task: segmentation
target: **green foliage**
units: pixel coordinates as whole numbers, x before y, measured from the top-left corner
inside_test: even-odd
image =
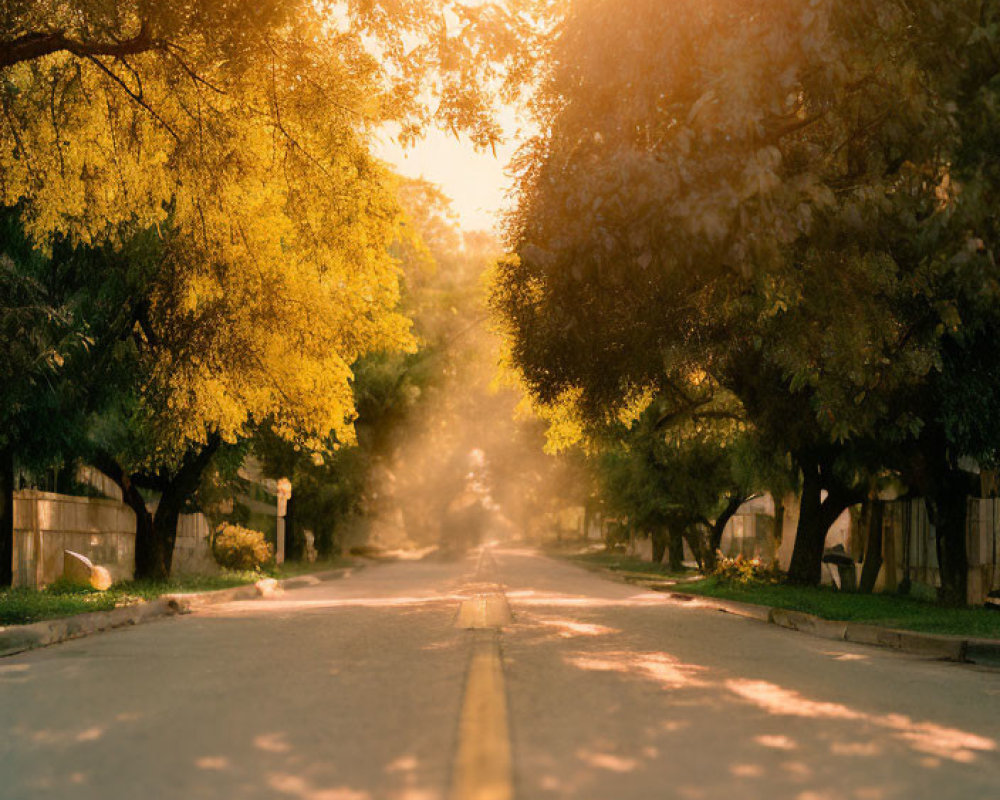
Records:
[[[665,527],[678,531],[708,528],[732,498],[745,498],[761,485],[761,473],[747,469],[747,463],[766,460],[753,454],[757,445],[734,414],[719,412],[717,417],[705,418],[708,403],[690,417],[666,419],[674,409],[667,398],[655,397],[635,419],[606,426],[602,435],[593,437],[591,446],[598,451],[588,461],[598,478],[599,495],[610,513],[625,517],[642,532],[653,532]]]
[[[491,117],[500,93],[509,100],[528,67],[515,45],[538,34],[537,15],[518,13],[546,2],[499,2],[468,9],[465,3],[414,2],[398,5],[271,0],[251,4],[198,0],[170,4],[47,0],[4,6],[0,14],[0,92],[5,112],[0,123],[0,202],[16,206],[30,239],[53,250],[67,244],[108,242],[123,256],[118,263],[88,265],[107,285],[91,286],[81,309],[119,314],[108,341],[130,344],[135,387],[115,393],[122,401],[114,413],[132,423],[140,441],[101,442],[128,467],[171,468],[215,434],[231,443],[267,417],[285,437],[352,439],[351,365],[368,352],[410,347],[407,322],[397,311],[399,269],[390,248],[402,223],[392,179],[371,154],[371,130],[391,120],[402,138],[410,140],[434,119],[469,133],[482,147],[497,143],[499,132]],[[44,372],[60,360],[59,305],[34,301],[5,309],[0,324],[13,352]],[[106,349],[98,344],[98,384],[106,384]],[[17,297],[9,280],[0,275],[4,296]],[[23,330],[28,310],[37,317],[28,336]]]
[[[571,560],[593,566],[597,566],[617,572],[636,573],[647,573],[651,576],[662,576],[666,577],[691,575],[690,571],[684,570],[678,574],[670,571],[668,565],[655,563],[618,552],[609,551],[567,556]]]
[[[273,552],[263,533],[224,522],[217,530],[212,540],[212,551],[216,561],[223,567],[234,570],[260,570],[273,559]]]
[[[5,355],[0,361],[0,449],[13,450],[22,466],[46,466],[61,455],[65,456],[76,425],[80,425],[80,401],[82,387],[66,372],[66,363],[85,354],[91,342],[86,325],[77,313],[78,309],[47,285],[49,262],[35,251],[23,232],[15,209],[0,210],[0,351]]]
[[[610,0],[574,5],[549,56],[554,65],[539,99],[541,135],[522,154],[519,208],[510,220],[509,238],[517,256],[502,263],[493,301],[509,333],[511,358],[538,399],[549,404],[572,395],[584,417],[600,423],[644,391],[667,395],[680,410],[693,405],[683,388],[693,373],[732,396],[767,451],[785,455],[826,490],[858,489],[889,468],[940,508],[946,495],[961,494],[961,456],[992,464],[1000,450],[996,357],[981,347],[997,329],[1000,237],[995,211],[1000,185],[995,139],[1000,93],[995,53],[1000,40],[1000,9],[990,4],[936,0],[887,4],[878,0],[722,4],[636,0],[626,15]],[[959,514],[936,526],[946,547],[944,577],[960,597],[965,565]]]
[[[58,586],[50,590],[38,591],[27,589],[10,589],[0,592],[0,624],[9,625],[27,624],[46,619],[55,618],[93,611],[108,611],[118,606],[122,599],[108,592],[103,593],[74,591],[62,591]]]
[[[217,576],[191,576],[165,581],[131,581],[117,583],[104,592],[58,580],[41,590],[23,588],[0,590],[0,625],[27,624],[43,620],[90,612],[105,611],[154,599],[164,594],[201,592],[231,588],[252,583],[260,578],[260,573],[254,572],[228,573]]]
[[[960,205],[948,205],[956,186],[949,180],[947,147],[957,147],[953,115],[958,67],[940,56],[941,23],[948,19],[960,36],[973,33],[965,5],[928,1],[887,12],[880,3],[838,4],[753,3],[730,10],[694,2],[637,2],[626,16],[608,1],[579,5],[555,48],[557,67],[545,92],[561,110],[526,156],[521,205],[510,230],[520,259],[507,265],[497,303],[514,325],[514,358],[539,396],[549,399],[570,388],[582,389],[583,408],[596,414],[627,401],[630,387],[670,383],[681,370],[697,364],[740,397],[755,424],[783,421],[766,427],[787,444],[808,445],[827,437],[838,441],[888,424],[910,432],[916,420],[892,406],[893,391],[904,391],[939,367],[938,342],[963,317],[948,285],[966,280],[954,259],[962,252],[974,263]],[[630,40],[629,56],[622,58],[617,42]],[[610,96],[629,96],[629,103],[607,102]],[[773,368],[777,387],[763,380]],[[813,429],[795,432],[803,418]],[[772,403],[786,409],[768,416]]]
[[[83,454],[119,483],[138,517],[137,572],[146,575],[168,574],[171,519],[192,497],[211,458],[224,459],[262,426],[286,442],[290,472],[302,456],[303,493],[318,529],[326,512],[356,508],[370,461],[388,451],[392,432],[419,398],[433,344],[420,353],[400,304],[403,272],[414,290],[433,271],[429,247],[458,246],[440,192],[419,182],[397,181],[373,155],[374,130],[390,126],[401,141],[411,141],[433,122],[467,134],[480,147],[495,146],[501,135],[493,113],[533,78],[532,48],[553,18],[551,0],[356,2],[185,0],[175,3],[42,0],[0,8],[0,201],[11,210],[16,236],[2,230],[0,260],[0,349],[12,357],[0,365],[0,449],[47,459]],[[324,483],[315,456],[354,472]],[[147,520],[145,491],[161,494],[155,518]]]

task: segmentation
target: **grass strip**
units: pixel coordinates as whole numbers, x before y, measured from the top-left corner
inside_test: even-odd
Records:
[[[794,610],[812,614],[825,619],[863,623],[917,632],[1000,639],[1000,612],[984,608],[954,608],[942,606],[932,601],[892,594],[870,594],[842,593],[829,586],[801,587],[778,584],[759,584],[741,585],[724,582],[714,576],[684,583],[676,588],[686,593]],[[570,560],[601,566],[614,571],[644,572],[665,577],[683,577],[669,571],[666,565],[655,564],[618,553],[599,552],[567,556]]]
[[[0,625],[25,624],[89,612],[106,611],[155,599],[165,594],[207,592],[251,584],[264,577],[285,578],[344,567],[351,563],[348,559],[336,559],[322,562],[288,564],[259,571],[223,571],[220,575],[182,576],[164,581],[129,581],[117,583],[104,592],[70,584],[60,580],[40,590],[25,588],[13,588],[0,591]]]
[[[670,571],[666,564],[658,564],[616,552],[595,552],[591,553],[562,555],[567,559],[581,563],[588,564],[619,572],[645,573],[655,577],[680,578],[689,577],[697,573],[693,570],[684,568],[680,572]]]

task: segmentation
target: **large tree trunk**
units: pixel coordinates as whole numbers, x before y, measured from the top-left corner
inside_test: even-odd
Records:
[[[153,519],[153,540],[149,548],[150,560],[143,565],[146,571],[140,572],[137,559],[136,577],[162,581],[170,577],[179,516],[188,498],[194,494],[200,484],[201,478],[221,444],[221,438],[216,434],[210,434],[205,445],[188,451],[175,475],[164,484],[161,498]]]
[[[221,438],[212,433],[206,444],[195,450],[189,450],[176,473],[171,477],[160,475],[153,479],[144,480],[142,475],[130,475],[107,453],[97,453],[94,465],[121,487],[124,502],[132,508],[136,516],[135,559],[135,579],[161,581],[168,579],[171,572],[173,551],[176,540],[178,519],[186,501],[196,490],[202,475],[221,444]],[[144,499],[137,487],[137,482],[154,484],[162,493],[156,511],[152,515],[148,510]]]
[[[967,602],[968,560],[966,544],[968,498],[980,490],[979,479],[958,468],[950,455],[946,437],[940,429],[925,429],[918,448],[906,464],[905,478],[923,496],[929,520],[935,529],[940,580],[939,598],[942,603],[954,606],[964,606]]]
[[[822,576],[822,559],[827,533],[835,521],[851,504],[854,498],[851,493],[838,486],[831,487],[825,500],[822,499],[823,483],[818,464],[803,466],[803,484],[799,518],[791,561],[788,573],[788,582],[797,585],[815,586],[819,584]]]
[[[317,528],[315,532],[315,539],[314,543],[317,551],[317,560],[327,560],[331,558],[335,555],[339,555],[336,538],[336,534],[334,526],[327,523]]]
[[[154,537],[153,530],[153,517],[146,504],[145,498],[116,459],[106,452],[98,451],[93,457],[94,465],[120,488],[123,502],[133,510],[136,520],[135,537],[134,541],[135,565],[134,577],[137,578],[149,569],[148,565],[155,559],[151,550]]]
[[[706,547],[705,542],[706,540],[701,529],[696,526],[685,527],[684,534],[684,539],[688,544],[695,559],[699,570],[706,574],[711,571],[707,565],[705,553]]]
[[[123,500],[134,511],[136,518],[135,545],[135,566],[134,579],[142,579],[151,576],[155,571],[154,566],[157,562],[158,556],[155,544],[156,538],[154,530],[154,518],[147,505],[145,499],[136,487],[126,477],[127,487],[123,487]]]
[[[141,571],[137,560],[136,578],[158,581],[167,580],[171,575],[173,551],[175,547],[179,517],[188,496],[173,480],[162,494],[152,520],[152,535],[147,545]]]
[[[671,525],[668,530],[667,540],[668,544],[668,564],[670,572],[680,572],[683,568],[683,538],[684,528],[678,525]]]
[[[0,587],[12,586],[13,580],[14,518],[14,465],[13,452],[9,450],[0,450]]]
[[[662,563],[667,549],[668,536],[665,528],[658,526],[651,529],[652,558],[652,562],[658,564]]]
[[[941,585],[939,595],[940,602],[952,606],[964,606],[967,602],[968,561],[966,543],[968,497],[966,476],[951,470],[947,475],[938,480],[933,490],[925,499],[929,517],[935,529]]]
[[[822,486],[818,468],[814,463],[803,467],[803,482],[799,506],[799,516],[788,576],[788,582],[805,585],[817,585],[821,576],[821,559],[827,531],[821,529],[819,519],[820,515]]]
[[[872,593],[883,564],[883,536],[884,502],[876,497],[868,501],[865,515],[866,529],[866,546],[859,588],[859,592],[868,594]]]
[[[296,523],[295,514],[296,499],[294,494],[287,501],[286,505],[285,524],[285,557],[286,561],[300,562],[305,560],[306,552],[306,543],[304,533]]]
[[[772,538],[775,553],[775,557],[780,548],[783,538],[783,534],[785,514],[785,506],[782,498],[774,497],[774,512]]]

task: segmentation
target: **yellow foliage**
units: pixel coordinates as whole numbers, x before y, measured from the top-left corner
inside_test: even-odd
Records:
[[[331,430],[341,442],[352,441],[354,410],[349,382],[352,362],[368,351],[412,347],[408,320],[398,313],[400,267],[388,250],[398,230],[400,213],[384,168],[369,155],[366,103],[377,88],[373,63],[350,41],[331,35],[316,12],[302,13],[261,37],[258,63],[247,69],[229,69],[197,39],[177,43],[177,50],[144,52],[126,59],[80,59],[62,51],[2,70],[0,133],[0,203],[25,202],[25,227],[42,245],[61,233],[81,242],[120,241],[150,226],[161,232],[163,259],[152,289],[147,337],[150,378],[144,397],[150,421],[173,450],[217,430],[227,441],[241,435],[249,424],[271,416],[283,432],[322,438]]]
[[[622,424],[630,427],[632,423],[638,420],[649,407],[655,398],[655,391],[650,387],[641,387],[633,390],[617,413],[617,418]]]

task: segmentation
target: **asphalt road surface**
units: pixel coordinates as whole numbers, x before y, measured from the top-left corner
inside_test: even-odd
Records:
[[[727,615],[625,585],[527,550],[497,549],[456,562],[410,561],[377,565],[273,599],[222,604],[188,616],[112,632],[0,660],[0,798],[380,800],[527,800],[537,798],[767,800],[994,800],[1000,797],[1000,672],[830,641]]]

